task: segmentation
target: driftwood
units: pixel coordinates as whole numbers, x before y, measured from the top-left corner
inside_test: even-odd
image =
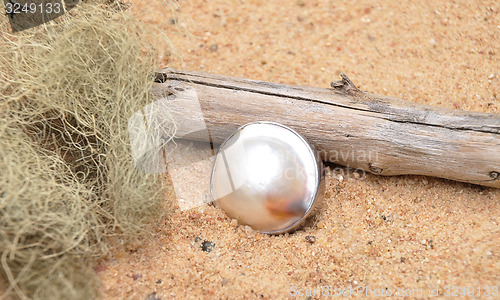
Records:
[[[331,88],[306,87],[251,80],[182,70],[165,69],[158,72],[153,92],[157,98],[168,97],[171,109],[179,112],[184,117],[181,121],[185,127],[204,119],[212,143],[220,143],[241,125],[258,120],[274,121],[288,126],[300,133],[319,150],[323,160],[381,175],[417,174],[443,178],[486,186],[500,188],[500,115],[470,112],[426,106],[391,97],[376,95],[361,91],[342,73],[342,80],[331,84]],[[199,106],[185,103],[180,96],[177,100],[175,94],[191,89],[199,102]],[[199,134],[193,129],[190,135],[183,134],[185,139],[206,140],[207,134]]]

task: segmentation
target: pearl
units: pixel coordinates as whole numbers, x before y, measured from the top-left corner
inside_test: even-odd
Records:
[[[265,233],[276,234],[293,231],[298,228],[323,198],[323,187],[322,163],[314,148],[305,139],[292,129],[277,123],[260,121],[247,124],[241,127],[223,142],[215,158],[211,179],[211,195],[217,206],[224,210],[229,217],[237,219],[240,224],[248,225]]]

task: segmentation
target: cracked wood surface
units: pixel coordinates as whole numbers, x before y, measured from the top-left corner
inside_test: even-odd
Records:
[[[342,73],[342,81],[332,82],[331,88],[307,87],[267,82],[183,70],[165,69],[158,72],[152,93],[158,99],[167,97],[170,108],[181,116],[178,135],[188,139],[207,141],[207,133],[191,128],[190,124],[199,123],[203,117],[212,141],[218,145],[240,126],[253,121],[273,121],[286,125],[303,135],[320,153],[323,160],[381,175],[393,175],[410,174],[431,176],[493,187],[500,188],[500,115],[447,109],[427,106],[391,97],[377,95],[361,91]],[[194,91],[200,107],[175,96],[186,90]]]

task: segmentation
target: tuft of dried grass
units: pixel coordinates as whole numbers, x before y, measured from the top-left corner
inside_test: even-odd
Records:
[[[105,5],[82,3],[60,18],[38,27],[13,34],[8,33],[6,20],[0,24],[0,72],[0,198],[0,272],[10,283],[7,293],[26,299],[90,299],[97,296],[96,282],[91,262],[106,251],[105,237],[116,236],[126,239],[143,233],[165,214],[165,178],[161,175],[145,174],[135,168],[128,138],[128,120],[131,115],[151,102],[150,93],[157,61],[153,35],[149,32],[147,41],[142,38],[145,29],[127,13],[118,1]]]

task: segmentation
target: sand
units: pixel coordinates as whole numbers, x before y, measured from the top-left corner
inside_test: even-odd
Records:
[[[259,233],[230,219],[220,209],[207,204],[183,211],[180,205],[150,234],[124,247],[117,244],[107,258],[94,269],[102,281],[101,291],[104,299],[248,299],[319,298],[319,294],[352,296],[389,295],[410,298],[429,298],[435,295],[444,296],[474,297],[499,294],[500,280],[500,190],[423,176],[404,176],[386,177],[354,172],[330,164],[327,174],[325,200],[320,213],[301,230],[291,234],[272,236]],[[340,72],[346,73],[361,90],[398,97],[412,102],[471,111],[500,113],[500,1],[420,1],[416,2],[384,1],[245,1],[229,0],[207,1],[198,0],[182,1],[176,16],[161,0],[143,1],[133,0],[131,8],[137,17],[165,31],[182,57],[182,61],[165,49],[161,67],[165,66],[275,82],[324,87],[337,80]],[[198,180],[205,184],[192,184],[193,197],[207,197],[206,180],[209,160],[192,167],[189,182]],[[197,144],[186,150],[189,155],[202,158],[208,147]],[[173,187],[166,196],[167,202],[179,200]],[[179,174],[170,174],[170,180]]]
[[[423,176],[382,177],[369,174],[355,174],[331,165],[327,175],[327,189],[322,210],[304,229],[292,234],[269,236],[239,225],[214,206],[204,205],[188,210],[177,209],[152,234],[128,248],[118,247],[96,269],[103,283],[102,292],[105,299],[247,299],[318,298],[319,292],[354,296],[387,295],[427,298],[437,295],[482,296],[500,286],[500,190]],[[415,3],[395,1],[209,1],[180,1],[179,15],[175,18],[163,1],[132,1],[134,15],[166,31],[182,56],[182,61],[172,56],[163,56],[163,66],[284,83],[326,87],[343,71],[363,90],[424,104],[473,111],[496,113],[500,112],[500,47],[500,1],[419,1]],[[203,176],[201,168],[197,168],[191,176]],[[172,188],[168,198],[177,201]],[[194,154],[205,146],[193,147]]]

